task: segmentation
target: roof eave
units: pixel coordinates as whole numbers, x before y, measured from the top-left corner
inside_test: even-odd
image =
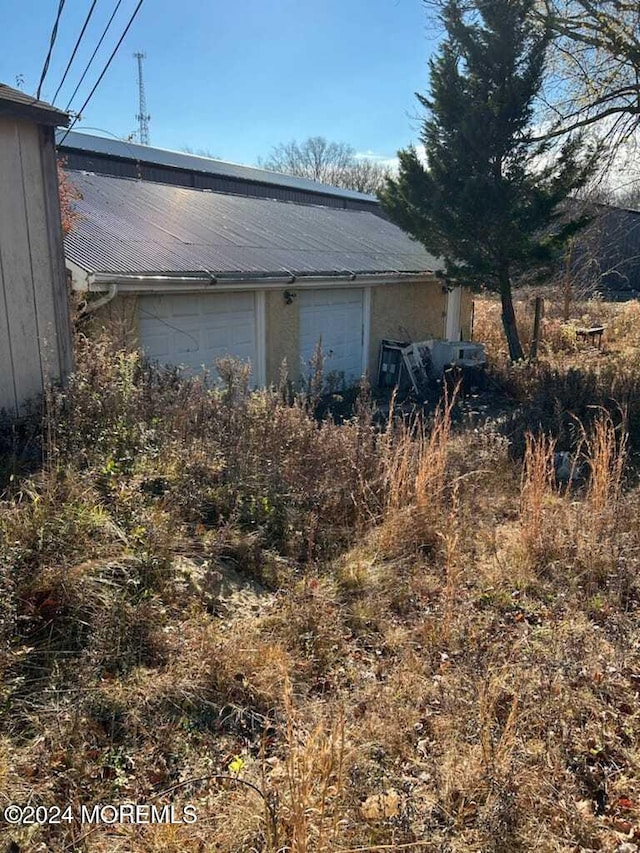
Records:
[[[4,101],[0,100],[0,116],[6,116],[19,118],[29,120],[39,124],[54,127],[67,127],[70,122],[70,115],[57,110],[34,105],[20,104],[10,101]]]
[[[98,272],[88,273],[86,280],[89,291],[102,292],[116,284],[120,293],[158,293],[200,291],[245,290],[276,290],[293,283],[297,288],[330,287],[386,285],[419,281],[436,280],[435,270],[421,270],[404,272],[391,270],[380,272],[351,272],[323,273],[300,275],[281,273],[258,275],[251,273],[244,275],[187,275],[160,273],[134,273]]]

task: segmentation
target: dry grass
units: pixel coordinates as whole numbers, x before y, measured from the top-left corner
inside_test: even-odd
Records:
[[[639,735],[640,494],[631,465],[634,403],[585,408],[588,418],[548,416],[570,393],[588,400],[607,383],[565,373],[541,392],[542,372],[508,379],[522,393],[517,425],[462,426],[452,400],[431,415],[374,429],[367,403],[342,424],[312,416],[318,401],[284,395],[282,389],[250,394],[243,374],[230,365],[221,391],[151,371],[136,356],[85,345],[78,375],[50,414],[47,463],[41,472],[9,481],[0,505],[3,715],[0,719],[0,794],[4,802],[59,804],[142,802],[196,808],[197,824],[82,827],[76,824],[1,828],[2,842],[15,850],[188,851],[321,853],[378,850],[568,853],[574,850],[619,851],[640,842]],[[554,450],[572,450],[585,472],[571,487],[555,482]],[[253,583],[250,593],[225,598],[220,581],[231,572]]]
[[[610,303],[597,298],[573,304],[572,319],[566,324],[562,318],[562,306],[548,289],[541,288],[539,292],[544,300],[544,312],[541,330],[540,358],[553,360],[560,356],[565,367],[574,364],[585,364],[585,359],[596,364],[603,357],[621,355],[637,361],[640,342],[640,306],[637,300],[620,303]],[[474,339],[485,343],[489,357],[494,364],[504,363],[509,355],[501,325],[499,301],[494,295],[477,296],[474,302]],[[520,337],[526,353],[530,344],[533,331],[534,297],[528,289],[515,292],[514,304]],[[601,325],[605,327],[602,350],[598,352],[576,336],[575,329],[582,327],[588,328]]]
[[[536,436],[529,433],[525,436],[526,443],[522,471],[520,517],[521,515],[521,534],[524,547],[531,559],[534,567],[548,556],[548,547],[553,544],[554,536],[553,524],[549,524],[549,505],[552,501],[555,476],[554,465],[555,441],[543,434]]]
[[[440,526],[449,513],[450,487],[448,460],[452,427],[451,417],[456,395],[449,399],[445,397],[434,413],[429,425],[421,416],[411,423],[403,422],[395,430],[391,424],[383,449],[384,477],[386,500],[384,521],[379,530],[380,547],[391,555],[399,547],[403,551],[412,546],[418,550],[433,550],[439,544]]]

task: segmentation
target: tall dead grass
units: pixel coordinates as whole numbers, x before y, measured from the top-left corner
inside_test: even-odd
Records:
[[[385,518],[380,534],[382,547],[391,553],[408,549],[431,550],[439,543],[439,531],[450,507],[450,480],[448,474],[448,462],[452,429],[452,413],[457,393],[457,389],[451,396],[445,396],[436,410],[430,423],[426,423],[424,417],[417,417],[413,423],[403,422],[387,441],[384,454]]]
[[[522,469],[520,510],[522,542],[533,568],[538,567],[549,555],[557,528],[557,518],[550,523],[550,504],[553,498],[555,441],[544,434],[536,436],[530,433],[525,436],[525,452]]]
[[[621,516],[624,511],[623,488],[628,457],[628,437],[623,418],[621,425],[616,425],[608,412],[599,410],[590,429],[578,422],[578,440],[574,454],[564,464],[569,470],[562,482],[557,482],[555,467],[555,440],[548,436],[527,434],[521,484],[520,533],[523,547],[529,567],[543,572],[553,563],[569,567],[573,562],[573,574],[590,587],[601,585],[616,566]]]
[[[590,434],[583,432],[583,437],[589,461],[589,478],[586,499],[590,517],[590,527],[596,537],[610,529],[615,522],[621,496],[628,453],[628,433],[626,429],[626,419],[623,415],[620,427],[615,425],[611,416],[607,411],[600,411],[597,416]]]
[[[391,421],[385,431],[374,430],[367,402],[341,425],[310,410],[308,401],[275,391],[248,392],[244,374],[230,370],[222,390],[180,380],[131,359],[114,358],[99,371],[100,349],[57,404],[46,469],[37,477],[12,481],[0,504],[0,577],[5,715],[0,716],[1,796],[43,802],[192,801],[200,818],[194,827],[103,828],[82,840],[71,830],[36,827],[28,837],[5,827],[0,841],[58,851],[83,846],[88,851],[218,850],[222,853],[329,853],[337,850],[450,849],[453,853],[616,848],[640,794],[636,771],[640,724],[635,708],[640,657],[636,640],[639,578],[638,490],[625,478],[630,452],[623,417],[597,409],[568,435],[585,476],[568,488],[555,482],[553,453],[565,444],[531,410],[523,461],[495,422],[471,430],[455,425],[452,401],[446,399],[431,420]],[[561,409],[577,388],[588,401],[591,385],[574,377],[544,392]],[[238,584],[229,597],[214,588],[218,577]]]
[[[295,709],[291,684],[287,678],[284,693],[285,733],[285,788],[279,799],[278,815],[283,839],[291,853],[328,853],[335,850],[340,834],[340,823],[344,816],[341,810],[341,801],[346,783],[345,770],[345,719],[340,711],[327,723],[320,721],[310,731],[306,731],[299,714]]]

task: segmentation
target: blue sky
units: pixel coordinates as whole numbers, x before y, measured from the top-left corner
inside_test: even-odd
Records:
[[[136,131],[137,95],[136,63],[132,55],[137,49],[147,52],[144,68],[151,141],[157,147],[204,149],[221,158],[250,164],[278,143],[314,135],[351,144],[358,152],[371,152],[383,158],[393,157],[398,149],[417,139],[419,107],[413,92],[426,90],[428,81],[427,59],[438,43],[423,0],[189,0],[145,0],[139,14],[77,128],[99,128],[121,137]],[[1,0],[4,11],[0,39],[0,81],[15,86],[18,75],[23,77],[22,89],[35,93],[59,0]],[[90,0],[66,0],[42,98],[52,100],[90,5]],[[117,0],[97,0],[94,15],[56,105],[64,108]],[[116,19],[72,107],[80,108],[136,5],[136,0],[123,0]]]

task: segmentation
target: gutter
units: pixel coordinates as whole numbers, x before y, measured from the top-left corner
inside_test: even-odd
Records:
[[[328,288],[336,288],[350,286],[367,286],[404,283],[411,281],[432,280],[436,276],[432,270],[402,273],[398,272],[359,274],[348,271],[342,274],[332,275],[312,275],[296,276],[292,274],[286,274],[275,276],[216,278],[212,275],[202,276],[198,275],[190,276],[94,273],[87,276],[88,290],[92,292],[102,292],[113,287],[120,293],[152,293],[175,292],[269,290],[277,290],[293,285],[302,290],[320,286]]]

